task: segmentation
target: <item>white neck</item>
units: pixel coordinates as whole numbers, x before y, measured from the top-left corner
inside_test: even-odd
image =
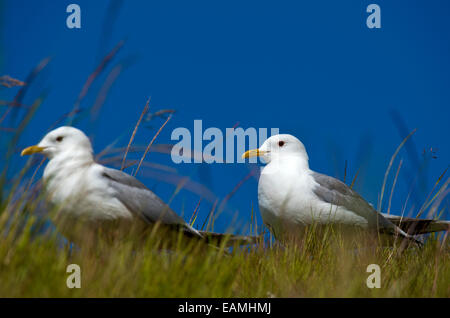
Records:
[[[308,159],[303,156],[299,155],[289,155],[285,154],[281,156],[274,156],[270,162],[266,166],[264,169],[269,168],[267,170],[271,172],[276,172],[277,170],[289,173],[291,171],[309,171],[309,166]]]
[[[66,152],[60,153],[50,159],[44,171],[44,181],[51,176],[54,177],[58,174],[65,174],[68,172],[72,172],[77,170],[77,168],[81,168],[84,166],[88,166],[95,162],[94,161],[92,154],[88,152],[84,151],[82,152]]]

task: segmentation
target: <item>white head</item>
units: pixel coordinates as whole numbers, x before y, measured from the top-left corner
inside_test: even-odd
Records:
[[[267,139],[259,149],[250,150],[246,152],[241,156],[244,158],[249,158],[257,156],[262,158],[264,162],[269,163],[273,161],[283,160],[289,158],[294,158],[303,161],[307,164],[308,160],[308,156],[305,148],[303,144],[300,140],[293,136],[288,134],[281,134],[275,135]]]
[[[89,139],[81,130],[67,126],[62,126],[50,132],[40,141],[38,145],[32,146],[27,148],[22,151],[21,155],[30,155],[36,153],[42,153],[50,159],[61,155],[71,157],[82,157],[88,159],[92,159],[93,150]]]

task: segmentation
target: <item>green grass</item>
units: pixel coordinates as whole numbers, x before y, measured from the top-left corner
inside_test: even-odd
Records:
[[[434,234],[428,238],[423,248],[411,247],[403,250],[399,241],[388,247],[379,243],[378,237],[371,237],[358,232],[350,236],[331,227],[319,230],[313,226],[307,229],[295,244],[281,245],[262,240],[254,246],[229,249],[208,247],[204,243],[180,241],[180,236],[171,237],[171,248],[166,247],[167,233],[157,231],[143,240],[133,235],[133,230],[124,240],[117,240],[108,244],[103,240],[94,241],[89,239],[70,253],[54,230],[49,234],[35,233],[43,221],[53,213],[41,214],[35,209],[42,200],[39,182],[32,183],[37,177],[38,161],[29,160],[23,169],[13,179],[8,179],[5,169],[0,179],[0,297],[450,297],[450,250],[446,233]],[[65,271],[70,263],[81,267],[81,289],[69,289],[65,282],[70,274]],[[368,264],[378,264],[381,269],[381,288],[368,289],[366,282],[371,273],[366,272]],[[444,192],[447,183],[438,188],[441,176],[432,191],[439,190],[425,205],[420,211],[437,210],[432,203],[439,193]],[[248,231],[261,233],[261,228],[256,228],[253,208]],[[197,220],[196,225],[212,222],[208,220]],[[193,221],[197,219],[194,210]],[[31,179],[26,178],[31,173]]]
[[[41,201],[40,181],[35,182],[40,164],[31,158],[15,177],[9,178],[5,168],[0,178],[0,297],[450,297],[450,285],[449,244],[445,233],[430,235],[423,248],[411,247],[403,250],[399,241],[388,247],[379,243],[378,237],[371,237],[358,232],[349,236],[330,227],[319,230],[312,226],[306,230],[295,244],[281,245],[262,240],[254,246],[229,249],[208,247],[203,243],[182,241],[175,232],[170,249],[165,246],[168,234],[157,231],[143,239],[133,236],[133,231],[124,239],[107,244],[101,238],[98,242],[88,239],[80,248],[69,253],[66,245],[61,244],[61,239],[54,230],[51,234],[35,233],[39,226],[51,213],[42,215],[35,209]],[[441,215],[433,203],[438,194],[445,192],[447,182],[439,188],[442,175],[436,183],[430,196],[420,211]],[[65,271],[70,263],[81,267],[81,289],[69,289],[65,282],[70,274]],[[378,264],[381,269],[381,288],[369,289],[366,284],[369,274],[366,267],[371,264]],[[252,217],[249,221],[249,232],[261,232],[262,228],[257,228],[252,207]],[[197,220],[196,225],[212,223],[208,220]],[[7,161],[14,151],[10,150]],[[193,221],[197,219],[194,210]]]
[[[361,237],[349,239],[330,228],[318,234],[312,229],[306,232],[300,241],[285,247],[277,246],[270,248],[263,242],[249,249],[235,249],[231,252],[209,247],[198,243],[180,244],[169,251],[161,248],[161,235],[151,236],[144,242],[137,244],[133,237],[106,245],[101,241],[90,248],[80,249],[69,254],[67,248],[62,248],[55,235],[33,235],[34,217],[29,217],[24,221],[23,215],[33,215],[22,211],[6,228],[6,212],[0,215],[3,236],[0,242],[0,297],[450,297],[450,272],[448,243],[442,244],[442,240],[430,238],[422,249],[411,248],[399,253],[398,244],[392,248],[378,246],[376,239]],[[81,269],[81,289],[69,289],[66,285],[67,276],[66,269],[69,264],[78,264]],[[366,271],[368,264],[378,264],[381,268],[381,288],[369,289],[365,283],[369,275]]]
[[[11,160],[17,153],[20,136],[45,98],[47,92],[43,92],[28,109],[8,140],[0,176],[0,297],[450,297],[450,285],[449,244],[444,234],[431,235],[422,249],[414,247],[402,251],[398,242],[392,247],[382,247],[376,238],[365,237],[360,232],[349,238],[329,227],[319,232],[311,226],[296,243],[283,246],[262,241],[253,247],[227,250],[208,247],[203,244],[181,242],[175,238],[176,244],[170,250],[164,248],[165,236],[157,231],[143,242],[132,236],[108,245],[101,241],[83,246],[70,254],[53,231],[51,235],[36,234],[35,230],[46,216],[39,215],[35,208],[40,199],[35,197],[40,185],[37,172],[42,163],[29,159],[26,165],[16,176],[13,172],[18,170]],[[419,213],[430,212],[425,214],[438,218],[443,212],[434,203],[439,195],[446,193],[447,181],[441,188],[437,187],[445,173],[438,180]],[[69,275],[65,270],[69,264],[78,264],[81,269],[81,289],[69,289],[65,283]],[[369,275],[366,271],[368,264],[378,264],[381,268],[381,288],[369,289],[365,283]],[[381,205],[388,174],[398,151],[410,136],[407,136],[393,156],[385,175],[379,206]],[[137,123],[125,152],[131,151],[132,140],[143,117],[149,115],[147,105]],[[92,76],[96,79],[106,64],[104,59]],[[116,159],[121,166],[129,166],[121,152]],[[257,231],[253,207],[250,232]],[[86,94],[81,92],[73,110],[77,110]],[[215,223],[209,219],[196,221],[196,225]],[[1,116],[0,123],[5,119],[12,108],[8,108]],[[50,61],[46,59],[36,69],[40,71]],[[111,58],[120,47],[120,43],[107,57]],[[91,82],[87,81],[82,92],[89,90]],[[68,113],[61,119],[75,115]],[[198,218],[194,211],[193,222]],[[389,202],[389,207],[392,197],[393,185]],[[241,181],[231,194],[239,188]]]

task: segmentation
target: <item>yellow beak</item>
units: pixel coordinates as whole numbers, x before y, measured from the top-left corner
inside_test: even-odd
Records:
[[[254,150],[250,150],[246,152],[242,155],[242,159],[248,158],[257,157],[265,153],[261,151],[258,150],[260,149],[252,149]]]
[[[45,148],[46,147],[41,147],[34,145],[36,146],[31,146],[26,148],[21,152],[21,156],[35,154],[33,153],[38,153],[42,152]]]

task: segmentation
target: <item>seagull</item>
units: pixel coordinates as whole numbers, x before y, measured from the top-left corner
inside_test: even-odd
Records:
[[[287,134],[282,134],[269,137],[259,149],[249,150],[243,154],[242,158],[260,157],[266,164],[262,170],[258,185],[258,202],[263,221],[279,241],[287,235],[295,238],[301,228],[314,224],[322,225],[337,224],[347,227],[373,230],[377,232],[396,236],[420,243],[413,235],[439,231],[448,231],[450,227],[450,221],[443,221],[406,218],[380,213],[357,193],[344,183],[332,177],[312,171],[309,167],[307,152],[302,142],[294,136]]]
[[[197,230],[187,223],[155,194],[134,177],[120,170],[109,168],[94,162],[92,145],[89,139],[81,130],[67,126],[63,126],[48,133],[37,145],[26,148],[22,151],[21,156],[39,153],[44,154],[49,160],[43,174],[43,180],[50,203],[59,207],[55,223],[60,232],[73,242],[81,242],[84,236],[86,240],[87,231],[102,229],[114,230],[121,225],[128,231],[138,229],[147,229],[158,223],[167,229],[180,231],[184,236],[218,244],[224,240],[227,245],[240,244],[251,244],[255,242],[255,237],[207,232]]]

